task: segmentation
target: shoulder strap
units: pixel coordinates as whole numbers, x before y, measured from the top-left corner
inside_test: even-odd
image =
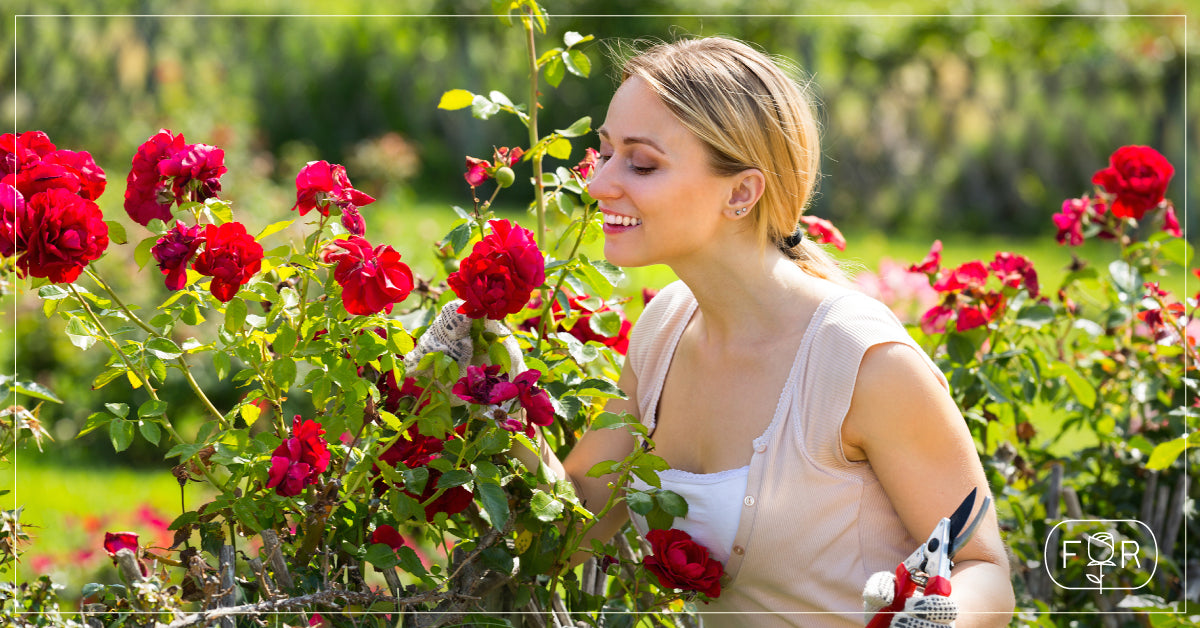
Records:
[[[647,406],[650,399],[657,399],[680,331],[687,322],[695,306],[695,300],[687,286],[681,281],[676,281],[663,288],[644,310],[632,329],[626,362],[638,379],[637,399],[643,422],[648,419]]]

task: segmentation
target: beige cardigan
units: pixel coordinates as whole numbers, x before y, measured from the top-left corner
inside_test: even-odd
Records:
[[[826,298],[815,312],[803,338],[770,425],[754,442],[746,493],[721,596],[710,605],[698,604],[706,628],[725,626],[864,626],[860,593],[870,573],[892,569],[921,543],[907,533],[868,463],[847,461],[841,446],[841,424],[847,412],[862,356],[870,346],[897,341],[920,349],[891,311],[876,299],[848,290]],[[632,332],[628,360],[638,379],[637,399],[642,422],[653,428],[658,400],[675,347],[697,304],[687,286],[677,281],[664,288],[646,308]],[[930,368],[945,387],[944,374],[925,356]]]

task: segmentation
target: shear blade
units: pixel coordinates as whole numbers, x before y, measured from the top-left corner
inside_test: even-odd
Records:
[[[981,507],[972,521],[970,517],[978,489],[974,487],[950,518],[950,541],[947,555],[952,556],[968,541],[983,518],[991,501],[990,496],[985,497]]]

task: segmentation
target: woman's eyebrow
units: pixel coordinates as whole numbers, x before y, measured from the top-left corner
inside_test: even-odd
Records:
[[[665,155],[666,151],[658,144],[648,137],[635,136],[623,138],[622,145],[639,144],[646,145]],[[611,141],[609,134],[603,126],[597,130],[597,134],[606,141]]]

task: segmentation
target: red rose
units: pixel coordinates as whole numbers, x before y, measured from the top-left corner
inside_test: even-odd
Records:
[[[159,171],[158,164],[186,147],[183,134],[176,135],[166,129],[162,129],[138,148],[132,160],[131,170],[127,178],[124,208],[134,221],[144,226],[156,218],[167,221],[171,218],[170,206],[174,200],[173,195]]]
[[[554,420],[554,411],[548,393],[536,385],[541,373],[535,369],[528,369],[512,380],[519,392],[518,397],[520,405],[525,409],[528,423],[534,425],[546,426],[552,424]],[[532,433],[532,427],[526,429],[527,434]]]
[[[190,228],[177,221],[174,227],[157,240],[151,251],[162,273],[168,276],[165,281],[166,287],[171,290],[180,290],[186,283],[186,269],[201,244],[205,241],[199,224]]]
[[[1157,206],[1163,199],[1170,180],[1174,173],[1174,168],[1166,158],[1153,148],[1146,146],[1125,146],[1118,149],[1110,157],[1110,166],[1093,174],[1092,182],[1103,187],[1108,193],[1116,196],[1112,209],[1115,216],[1140,220],[1147,211]]]
[[[473,188],[485,182],[491,175],[487,172],[492,166],[487,160],[483,160],[466,156],[467,172],[463,175],[468,184]]]
[[[353,188],[344,167],[321,160],[309,162],[301,169],[296,178],[297,201],[293,208],[303,216],[313,209],[317,209],[323,216],[328,216],[330,203],[338,206],[344,211],[350,208],[357,208],[374,202],[374,198]]]
[[[1164,213],[1163,231],[1167,232],[1168,234],[1181,239],[1183,236],[1179,221],[1172,205],[1168,205]]]
[[[263,248],[247,232],[243,224],[236,222],[232,222],[220,225],[206,225],[204,237],[205,243],[205,250],[197,256],[192,269],[201,274],[214,277],[209,288],[212,293],[219,301],[228,302],[233,298],[241,286],[247,283],[260,269],[263,256]]]
[[[927,334],[940,333],[945,331],[947,322],[951,319],[954,313],[953,309],[943,304],[939,304],[925,312],[920,321],[920,326],[923,332]]]
[[[585,150],[585,156],[573,169],[582,179],[587,180],[592,176],[599,157],[599,151],[590,147]]]
[[[488,221],[493,231],[474,246],[472,252],[461,264],[459,270],[451,274],[447,281],[458,297],[465,301],[456,311],[472,318],[502,319],[505,315],[519,312],[529,300],[531,293],[545,281],[545,259],[533,239],[532,232],[504,220]]]
[[[347,207],[343,212],[341,218],[341,223],[351,235],[358,236],[364,236],[366,227],[365,222],[362,216],[355,207]]]
[[[707,548],[695,542],[687,532],[675,529],[665,530],[654,529],[646,535],[654,553],[643,558],[643,565],[657,577],[661,587],[668,589],[680,589],[700,592],[711,598],[718,598],[721,593],[720,579],[724,572],[723,564],[711,557]]]
[[[218,147],[202,144],[192,144],[173,152],[165,159],[158,162],[157,166],[160,176],[172,178],[172,191],[176,203],[182,203],[189,200],[199,202],[215,197],[221,189],[220,178],[227,170],[223,163],[224,151]]]
[[[67,169],[78,180],[77,189],[79,195],[89,200],[94,200],[102,194],[106,186],[106,174],[95,162],[91,154],[85,151],[57,150],[43,157],[43,163],[55,165]]]
[[[558,300],[554,301],[551,308],[551,314],[559,329],[567,332],[583,343],[594,341],[612,348],[622,355],[627,353],[632,325],[621,310],[612,308],[605,302],[593,311],[582,304],[592,297],[585,294],[569,298],[572,313],[578,313],[578,318],[570,330],[566,330],[562,322],[565,318]],[[596,332],[590,327],[593,314],[614,311],[620,319],[620,326],[616,335],[609,337]],[[527,330],[539,329],[542,317],[538,316],[529,319],[520,325],[520,329]],[[647,288],[643,288],[643,298],[646,304],[658,291]],[[543,303],[540,297],[535,296],[527,307],[540,310]]]
[[[119,533],[106,532],[103,546],[105,550],[113,560],[113,564],[116,565],[116,555],[119,550],[124,549],[130,550],[137,558],[139,549],[138,534],[131,532],[117,532]],[[138,557],[137,561],[142,574],[147,577],[150,575],[148,567]]]
[[[87,263],[100,257],[109,244],[108,227],[104,222],[102,212],[93,201],[82,198],[64,189],[55,188],[33,195],[25,205],[23,214],[15,214],[15,248],[19,254],[17,265],[24,275],[47,278],[54,283],[69,283],[75,280]]]
[[[43,157],[55,151],[56,147],[43,131],[29,131],[17,135],[10,133],[0,135],[0,178],[16,173],[37,163]]]
[[[935,240],[933,243],[929,252],[919,263],[911,265],[908,269],[909,272],[931,274],[937,273],[940,267],[941,259],[941,254],[943,247],[941,240]]]
[[[500,147],[495,149],[494,154],[494,160],[499,165],[513,166],[519,161],[524,154],[524,150],[519,147],[510,148],[506,147]]]
[[[373,532],[371,536],[371,542],[374,543],[387,545],[394,550],[398,550],[405,545],[403,537],[392,525],[383,524],[377,527]]]
[[[1039,286],[1037,273],[1028,257],[1007,252],[997,252],[994,260],[988,266],[1006,287],[1017,288],[1023,284],[1026,288],[1030,297],[1038,296]]]
[[[10,257],[24,248],[23,244],[18,245],[17,234],[15,230],[18,215],[25,216],[25,201],[23,196],[11,185],[0,183],[0,256]]]
[[[342,295],[344,305],[348,313],[355,315],[371,315],[382,311],[391,312],[393,304],[404,300],[411,292],[414,286],[413,274],[408,266],[400,261],[401,255],[390,246],[381,245],[373,249],[368,241],[358,236],[353,236],[347,240],[338,239],[333,243],[344,251],[329,250],[324,254],[324,262],[338,264],[333,275],[343,290]]]
[[[300,494],[305,486],[315,484],[320,474],[328,469],[330,458],[328,446],[322,436],[325,432],[318,422],[311,420],[301,421],[300,415],[295,415],[293,424],[292,436],[279,445],[272,454],[271,466],[267,488],[274,488],[277,494],[287,497]]]
[[[403,437],[399,438],[394,444],[378,456],[379,460],[393,466],[403,463],[408,469],[425,466],[443,451],[445,439],[421,434],[417,425],[413,424]],[[462,511],[471,503],[474,495],[471,491],[460,485],[445,490],[442,495],[425,507],[426,518],[431,521],[438,512],[445,512],[452,515]],[[430,468],[428,479],[421,494],[417,495],[407,489],[403,492],[423,503],[434,495],[441,472]],[[386,489],[386,483],[376,482],[376,491],[381,492]],[[461,436],[465,432],[466,424],[455,429],[455,433]]]
[[[965,263],[954,269],[940,278],[932,287],[939,292],[949,292],[982,288],[988,277],[987,267],[980,261],[976,260]]]
[[[500,365],[476,366],[467,367],[467,373],[456,382],[452,389],[452,393],[468,403],[480,405],[494,405],[517,397],[521,391],[509,380],[507,374],[500,374]]]
[[[830,221],[814,216],[805,215],[800,217],[800,222],[805,225],[806,231],[817,242],[823,244],[832,244],[840,251],[844,251],[846,247],[846,242],[842,233]]]

